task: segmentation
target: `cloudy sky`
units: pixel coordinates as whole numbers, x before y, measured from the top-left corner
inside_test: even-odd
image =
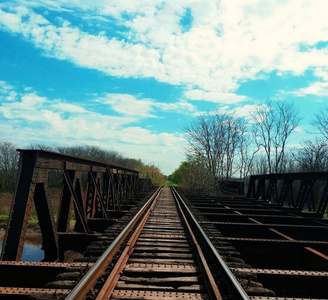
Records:
[[[184,158],[184,128],[197,116],[205,112],[216,110],[233,111],[237,115],[246,116],[266,99],[281,101],[285,99],[292,100],[299,109],[302,119],[294,139],[295,143],[305,137],[313,115],[328,104],[328,0],[276,0],[272,1],[248,0],[190,0],[186,1],[128,0],[117,1],[105,0],[12,0],[0,2],[0,139],[17,143],[21,147],[34,143],[53,145],[91,144],[118,151],[129,157],[138,158],[154,163],[168,176]]]

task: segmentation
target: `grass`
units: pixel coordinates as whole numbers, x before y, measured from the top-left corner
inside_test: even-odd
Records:
[[[163,185],[166,186],[172,186],[176,187],[179,185],[177,184],[172,182],[172,181],[167,180],[165,181],[164,181]]]

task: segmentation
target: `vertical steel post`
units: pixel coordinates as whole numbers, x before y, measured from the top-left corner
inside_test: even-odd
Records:
[[[18,183],[12,206],[7,229],[3,244],[1,259],[4,260],[21,260],[27,230],[28,222],[32,205],[32,200],[34,196],[35,186],[32,182],[36,161],[38,156],[36,152],[31,153],[29,152],[20,152],[20,167]]]

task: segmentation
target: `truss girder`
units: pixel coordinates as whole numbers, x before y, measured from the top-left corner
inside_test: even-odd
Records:
[[[262,199],[280,206],[291,207],[296,208],[297,211],[302,212],[302,211],[318,213],[319,216],[323,216],[328,206],[328,172],[308,172],[306,173],[287,173],[277,174],[255,175],[250,176],[249,185],[247,195],[248,198]]]
[[[19,177],[17,186],[13,201],[7,229],[3,244],[1,259],[17,261],[21,260],[24,243],[26,236],[29,219],[33,202],[35,207],[42,235],[46,261],[55,261],[59,256],[58,233],[66,233],[72,230],[71,221],[75,222],[73,230],[85,235],[91,234],[88,224],[88,220],[94,218],[109,219],[108,211],[113,210],[119,211],[123,205],[127,205],[132,198],[137,199],[141,191],[140,187],[139,172],[121,167],[61,154],[40,150],[17,150],[20,152]],[[58,201],[58,213],[54,211],[50,195],[53,191],[53,186],[60,190],[60,195]],[[56,182],[49,182],[49,176],[50,172],[56,172]],[[74,213],[75,219],[71,218]]]

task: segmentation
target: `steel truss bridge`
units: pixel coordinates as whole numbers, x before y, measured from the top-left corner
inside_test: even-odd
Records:
[[[190,194],[175,188],[154,188],[148,180],[140,179],[138,172],[121,167],[40,150],[20,150],[20,174],[2,250],[0,265],[0,299],[27,299],[253,299],[328,299],[328,221],[325,217],[328,201],[328,173],[302,173],[259,175],[250,177],[246,196],[242,195],[243,184],[233,182],[221,182],[222,191],[226,191],[226,195],[217,196],[202,194]],[[24,243],[26,239],[29,219],[33,204],[37,214],[43,241],[44,259],[40,262],[21,262]],[[54,198],[58,204],[58,209],[54,204]]]

